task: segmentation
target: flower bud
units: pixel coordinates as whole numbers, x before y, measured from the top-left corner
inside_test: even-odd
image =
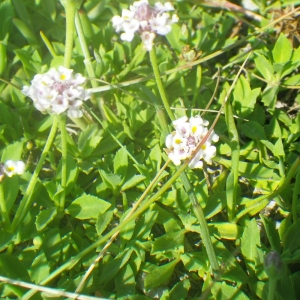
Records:
[[[272,251],[265,256],[264,263],[265,270],[269,278],[274,279],[279,279],[282,275],[284,268],[283,262],[280,256],[277,252],[273,251]]]

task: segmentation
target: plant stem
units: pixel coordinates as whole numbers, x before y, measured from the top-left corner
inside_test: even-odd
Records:
[[[62,190],[59,205],[59,213],[63,213],[65,204],[65,197],[66,193],[65,191],[66,187],[67,175],[67,143],[66,122],[66,116],[65,114],[61,114],[60,116],[59,114],[59,126],[61,134],[62,157],[61,162],[62,167],[61,172],[61,184]]]
[[[81,47],[84,57],[84,62],[88,76],[91,78],[95,78],[96,77],[95,74],[92,63],[91,64],[92,59],[90,55],[89,51],[85,38],[81,22],[78,12],[77,12],[75,16],[75,21],[76,29]],[[98,82],[94,80],[91,80],[91,84],[93,88],[95,88],[99,86]]]
[[[66,33],[65,48],[64,61],[64,65],[66,68],[70,68],[71,64],[72,54],[73,50],[74,34],[75,24],[74,26],[76,9],[77,9],[76,1],[68,0],[61,0],[61,2],[65,9],[66,17]]]
[[[268,294],[268,300],[274,300],[275,293],[276,287],[276,285],[277,279],[269,278]]]
[[[219,267],[210,236],[209,230],[204,214],[202,207],[199,204],[195,194],[194,193],[191,185],[185,173],[183,171],[180,175],[182,182],[192,204],[193,210],[197,218],[200,225],[201,231],[201,236],[203,240],[212,269],[214,273],[219,271]],[[162,101],[165,108],[171,120],[175,119],[174,115],[170,108],[169,103],[167,99],[165,91],[160,75],[159,69],[157,63],[155,48],[150,51],[150,59],[152,66],[155,78]],[[165,134],[168,130],[166,123],[162,120],[159,124],[163,125],[162,130]],[[163,111],[161,111],[163,115]]]
[[[18,208],[12,223],[11,230],[11,232],[15,233],[17,228],[22,221],[23,221],[27,214],[32,204],[32,197],[34,189],[38,179],[38,176],[42,168],[44,162],[47,156],[51,146],[54,140],[57,129],[58,123],[58,117],[54,115],[53,120],[52,127],[47,140],[40,158],[32,176],[29,183],[23,198]]]
[[[231,104],[228,100],[225,105],[225,117],[230,138],[231,155],[232,169],[227,178],[226,188],[228,215],[229,223],[234,219],[235,213],[236,202],[238,185],[238,179],[239,157],[240,153],[239,138],[236,126],[234,121]]]
[[[220,269],[218,264],[216,255],[213,247],[207,222],[206,221],[203,210],[196,197],[185,173],[183,172],[180,176],[181,180],[183,181],[184,187],[187,193],[192,204],[193,209],[194,213],[196,216],[200,225],[200,230],[202,239],[212,268],[213,273],[217,274]]]
[[[11,224],[9,217],[9,215],[7,209],[6,203],[4,189],[3,184],[4,183],[0,182],[0,205],[2,217],[5,225],[5,228],[8,229],[10,228]]]
[[[159,70],[156,57],[155,47],[153,47],[153,48],[149,53],[150,55],[150,59],[152,66],[155,78],[160,95],[164,106],[169,116],[172,121],[175,119],[173,112],[171,111],[169,103],[167,99],[163,84],[161,79]]]
[[[296,222],[298,218],[298,214],[297,207],[299,202],[298,197],[298,196],[300,193],[300,171],[299,169],[296,176],[296,180],[294,186],[292,201],[292,211],[293,223],[295,223]]]

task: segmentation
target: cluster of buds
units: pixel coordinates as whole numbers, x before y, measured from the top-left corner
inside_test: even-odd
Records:
[[[60,66],[57,70],[53,68],[44,74],[37,74],[33,79],[30,86],[24,86],[22,90],[23,94],[24,94],[32,99],[36,108],[43,113],[60,114],[67,111],[69,117],[78,118],[82,116],[82,112],[80,109],[84,101],[90,98],[91,94],[88,90],[86,90],[81,86],[87,79],[80,74],[73,75],[73,70]]]
[[[163,4],[159,2],[155,3],[154,7],[150,7],[147,0],[135,1],[131,6],[129,10],[124,8],[122,11],[122,16],[115,16],[112,18],[112,22],[117,32],[124,31],[121,35],[121,39],[128,42],[132,41],[135,32],[139,32],[143,42],[144,46],[147,51],[151,51],[156,34],[163,35],[168,34],[171,30],[171,24],[178,22],[178,18],[176,14],[172,14],[172,19],[168,11],[174,10],[174,8],[170,2],[167,2]]]
[[[208,131],[207,127],[209,123],[208,121],[204,120],[198,115],[189,119],[185,116],[173,121],[173,126],[175,127],[175,131],[166,137],[166,151],[169,157],[175,165],[180,165],[181,161],[193,157],[189,164],[190,168],[203,168],[203,159],[206,163],[211,164],[211,160],[216,154],[216,147],[212,145],[212,142],[216,142],[219,140],[219,136],[212,131],[208,138],[207,138],[205,142],[200,148],[196,154],[195,151],[201,141],[206,135]]]
[[[4,163],[0,163],[0,181],[2,181],[5,175],[9,177],[11,177],[14,175],[21,175],[24,173],[25,167],[25,163],[22,161],[18,161],[8,160]]]

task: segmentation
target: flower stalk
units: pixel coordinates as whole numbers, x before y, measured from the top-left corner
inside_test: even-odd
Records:
[[[70,68],[72,56],[74,39],[75,25],[75,15],[77,10],[80,6],[82,2],[82,0],[60,0],[61,4],[64,6],[66,14],[66,31],[65,50],[64,61],[64,65],[66,68]]]
[[[192,204],[193,210],[197,218],[200,225],[201,234],[207,253],[212,269],[213,273],[217,274],[219,270],[219,266],[218,264],[216,255],[214,250],[210,236],[209,230],[204,214],[203,210],[196,197],[192,189],[192,187],[186,175],[183,171],[180,175],[182,182]],[[155,78],[162,101],[165,108],[171,120],[174,121],[175,117],[170,107],[165,91],[160,75],[156,57],[155,49],[150,50],[150,59],[152,66]]]
[[[8,211],[7,209],[5,196],[3,183],[1,181],[0,183],[0,205],[1,213],[4,225],[5,228],[9,230],[11,226],[11,223],[9,217]]]
[[[65,188],[66,190],[67,174],[67,142],[66,121],[66,116],[67,115],[63,114],[59,116],[59,127],[61,134],[62,157],[61,162],[62,166],[61,173],[61,186],[62,190],[58,209],[59,213],[63,213],[65,205],[65,197],[66,193]]]
[[[32,197],[35,186],[37,182],[38,177],[41,170],[44,162],[52,145],[55,138],[56,133],[58,124],[58,116],[54,116],[52,126],[42,153],[37,165],[31,178],[23,198],[17,210],[11,226],[11,232],[15,232],[18,227],[22,222],[26,216],[32,204]]]

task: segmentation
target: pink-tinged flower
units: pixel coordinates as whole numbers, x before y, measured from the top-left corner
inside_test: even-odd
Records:
[[[82,113],[81,109],[82,103],[91,97],[91,93],[80,85],[86,82],[86,78],[79,74],[73,75],[73,70],[60,66],[57,70],[53,68],[44,74],[38,74],[34,76],[30,86],[24,86],[22,90],[23,94],[31,98],[36,108],[43,113],[58,114],[65,112],[67,112],[69,117],[81,117]]]
[[[199,116],[192,117],[189,119],[185,116],[173,121],[173,126],[175,127],[175,131],[167,136],[165,144],[167,148],[166,151],[169,157],[176,166],[180,165],[181,161],[185,160],[190,157],[194,156],[189,165],[190,168],[203,168],[203,161],[209,164],[213,163],[212,162],[212,158],[216,155],[216,147],[212,145],[212,142],[216,142],[219,140],[219,136],[212,131],[206,141],[195,154],[195,151],[202,139],[207,134],[208,130],[206,126],[208,126],[208,121],[204,120]]]
[[[172,18],[168,12],[174,10],[174,8],[170,2],[163,4],[159,2],[155,3],[154,7],[150,7],[147,0],[140,0],[142,1],[137,1],[132,4],[129,9],[122,9],[122,16],[114,16],[112,19],[112,23],[117,32],[124,31],[121,35],[121,39],[125,41],[132,41],[132,40],[136,31],[139,33],[142,39],[144,46],[147,51],[151,51],[156,34],[165,35],[169,33],[172,29],[172,24],[177,23],[179,19],[177,15],[173,13]]]

